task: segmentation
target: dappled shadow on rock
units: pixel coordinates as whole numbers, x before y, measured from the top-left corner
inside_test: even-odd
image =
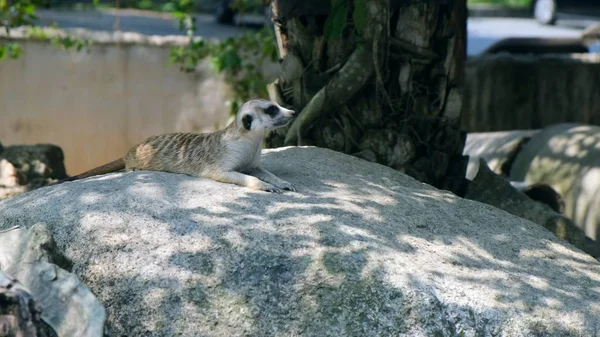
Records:
[[[154,172],[119,173],[36,190],[0,203],[0,226],[29,225],[43,220],[52,231],[59,246],[74,263],[74,270],[107,307],[110,335],[199,335],[208,336],[241,335],[362,336],[406,334],[450,336],[475,333],[509,333],[532,335],[543,329],[545,335],[565,333],[589,335],[597,327],[600,310],[600,264],[536,225],[487,205],[465,200],[418,182],[391,169],[328,150],[312,148],[286,148],[268,151],[264,156],[265,167],[297,187],[297,193],[272,194],[182,175]]]

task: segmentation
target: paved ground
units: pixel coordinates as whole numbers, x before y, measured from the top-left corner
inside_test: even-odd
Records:
[[[467,55],[476,55],[495,42],[501,39],[509,37],[577,37],[581,34],[582,29],[564,25],[550,26],[542,25],[531,19],[521,18],[469,18],[467,25],[468,34],[467,49]]]
[[[573,28],[583,21],[561,23],[556,26],[546,26],[538,24],[534,20],[525,18],[485,18],[475,17],[468,20],[468,36],[467,51],[468,55],[476,55],[493,43],[506,37],[577,37],[581,32],[581,27]],[[61,28],[70,28],[81,27],[91,29],[112,31],[117,17],[113,12],[67,12],[42,10],[38,13],[42,24],[48,24],[55,21]],[[131,31],[149,35],[181,35],[184,33],[178,30],[176,21],[167,14],[143,15],[135,11],[122,11],[119,17],[121,31]],[[247,28],[216,24],[211,15],[204,14],[197,16],[197,35],[209,38],[222,38],[239,34]],[[600,53],[600,47],[597,48]]]
[[[148,15],[148,12],[141,13],[137,11],[121,11],[119,15],[115,15],[113,11],[84,11],[78,12],[40,10],[36,11],[40,20],[40,24],[47,25],[55,22],[60,27],[65,29],[72,28],[84,28],[94,30],[113,31],[117,20],[121,31],[126,31],[135,32],[147,35],[185,35],[185,33],[179,30],[177,21],[167,14],[160,14]],[[197,29],[197,35],[209,38],[224,38],[237,35],[243,32],[246,28],[217,24],[212,16],[207,14],[196,15]]]

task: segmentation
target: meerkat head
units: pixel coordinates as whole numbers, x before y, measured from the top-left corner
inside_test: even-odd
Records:
[[[263,131],[267,132],[285,125],[296,115],[295,111],[288,109],[282,107],[276,103],[268,100],[260,99],[255,99],[247,102],[242,105],[237,114],[237,125],[242,129],[249,131]]]

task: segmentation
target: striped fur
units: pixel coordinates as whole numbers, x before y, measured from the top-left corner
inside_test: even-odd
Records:
[[[192,133],[175,133],[152,136],[130,149],[124,157],[99,167],[62,181],[71,181],[122,170],[128,171],[137,170],[160,171],[185,174],[248,187],[254,189],[280,193],[283,190],[296,190],[292,185],[262,168],[260,161],[262,142],[267,133],[276,128],[286,125],[295,115],[294,111],[286,109],[271,101],[258,99],[245,102],[238,112],[236,120],[224,129],[211,133],[196,134]]]

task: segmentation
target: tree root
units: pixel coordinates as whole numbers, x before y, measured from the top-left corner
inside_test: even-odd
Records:
[[[374,71],[373,58],[370,48],[358,47],[352,54],[344,65],[331,81],[314,95],[291,125],[285,137],[284,145],[301,145],[299,141],[306,132],[311,124],[320,117],[332,112],[331,109],[343,105],[359,91],[360,91],[370,78]]]

